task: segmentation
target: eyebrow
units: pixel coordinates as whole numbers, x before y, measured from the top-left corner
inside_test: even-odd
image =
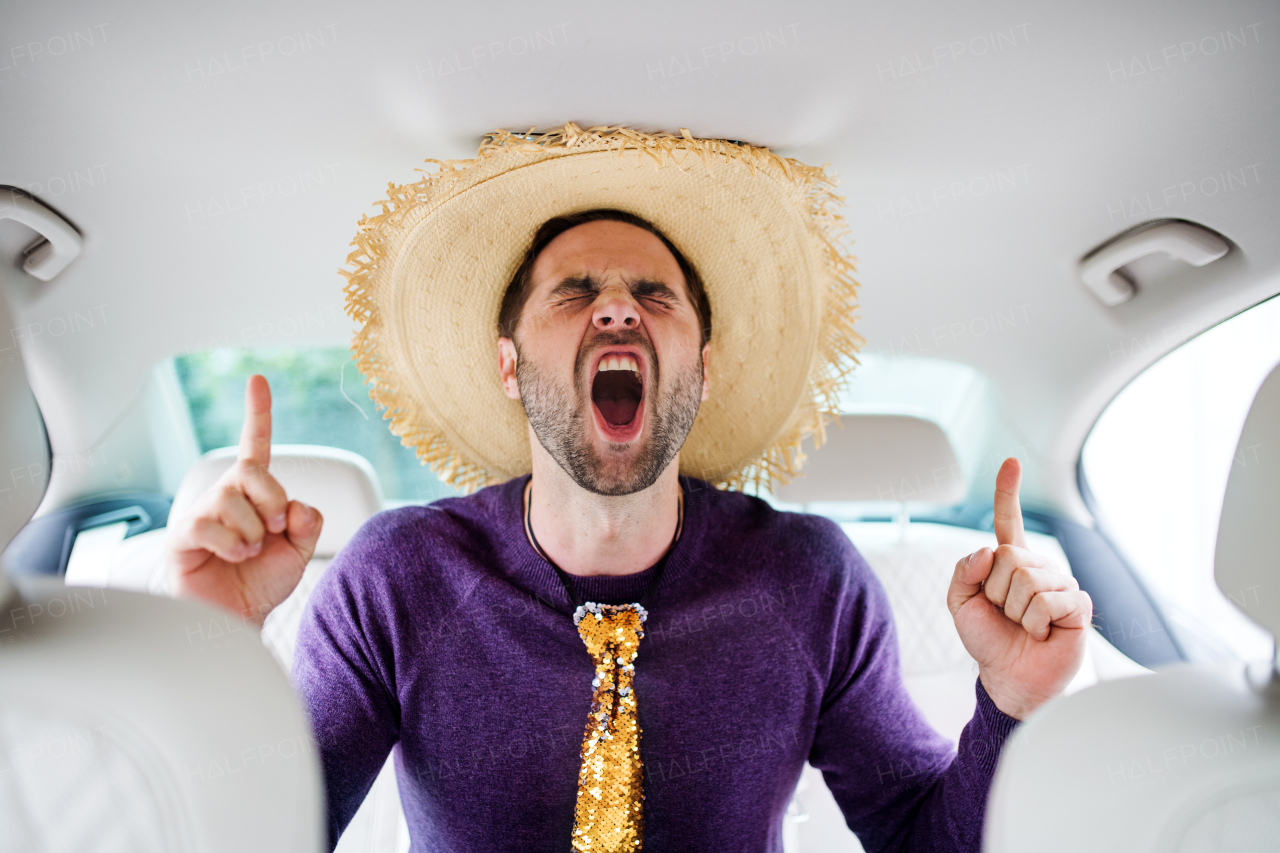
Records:
[[[599,280],[590,275],[579,275],[565,278],[549,293],[549,298],[554,299],[598,292],[601,287]],[[629,282],[628,285],[633,296],[652,296],[674,301],[680,301],[679,294],[662,281],[646,278]]]

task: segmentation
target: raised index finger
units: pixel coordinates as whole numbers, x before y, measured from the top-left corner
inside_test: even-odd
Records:
[[[271,431],[271,398],[269,386],[265,377],[256,373],[247,380],[245,395],[245,418],[240,437],[238,459],[250,461],[265,468],[270,463]]]
[[[1022,473],[1019,459],[1011,457],[1006,459],[997,475],[994,502],[994,519],[993,523],[998,545],[1012,545],[1022,548],[1027,547],[1018,495]]]

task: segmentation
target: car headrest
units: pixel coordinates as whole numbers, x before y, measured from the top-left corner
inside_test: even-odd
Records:
[[[1280,637],[1280,598],[1274,592],[1280,573],[1280,463],[1280,366],[1276,366],[1257,393],[1244,425],[1232,464],[1221,515],[1215,555],[1215,579],[1220,590],[1251,619],[1275,636]]]
[[[15,578],[23,606],[3,611],[10,635],[0,659],[0,729],[5,741],[0,776],[0,850],[255,851],[314,853],[325,848],[323,777],[308,718],[285,674],[260,641],[254,626],[209,604],[117,589],[65,586],[56,577]]]
[[[6,332],[9,338],[7,352],[0,356],[0,471],[4,471],[4,499],[0,501],[0,552],[4,549],[17,532],[29,521],[43,498],[48,482],[50,463],[49,445],[39,407],[28,383],[23,360],[14,338]],[[0,292],[0,329],[9,330],[15,327],[5,297]],[[7,582],[0,572],[0,604],[7,597]]]
[[[858,414],[840,416],[839,423],[827,426],[825,443],[817,450],[806,448],[809,458],[803,468],[803,473],[789,484],[775,489],[775,496],[781,501],[804,504],[821,501],[872,501],[953,503],[964,498],[965,484],[954,450],[944,431],[934,422],[910,415]]]
[[[286,491],[288,497],[318,508],[324,517],[324,526],[314,555],[318,557],[332,556],[340,550],[366,520],[382,509],[382,493],[376,473],[368,461],[356,453],[332,447],[305,445],[273,445],[268,469]],[[170,519],[180,517],[233,463],[238,455],[236,446],[210,450],[194,464],[181,482],[170,511]]]

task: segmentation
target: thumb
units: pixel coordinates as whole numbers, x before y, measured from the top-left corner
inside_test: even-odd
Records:
[[[965,603],[981,592],[983,583],[989,576],[993,568],[994,554],[991,549],[985,547],[958,561],[947,594],[948,609],[954,617]]]
[[[289,501],[287,513],[287,522],[285,533],[288,539],[297,550],[305,563],[309,562],[314,553],[323,525],[323,518],[319,510],[296,500]]]

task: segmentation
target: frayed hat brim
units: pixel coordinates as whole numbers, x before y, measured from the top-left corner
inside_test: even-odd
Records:
[[[820,445],[827,418],[838,414],[838,393],[852,368],[862,341],[855,329],[857,286],[834,185],[824,171],[746,144],[674,134],[646,134],[620,127],[580,129],[570,124],[555,132],[537,135],[494,132],[471,161],[427,161],[437,167],[415,183],[389,186],[379,214],[362,218],[347,263],[347,313],[360,324],[351,349],[393,433],[443,480],[467,491],[526,473],[532,468],[524,409],[503,394],[496,366],[497,318],[505,290],[541,222],[556,216],[603,207],[640,215],[665,233],[701,274],[712,310],[710,392],[681,451],[681,472],[726,488],[766,488],[794,477],[802,465],[801,440],[812,434]]]

